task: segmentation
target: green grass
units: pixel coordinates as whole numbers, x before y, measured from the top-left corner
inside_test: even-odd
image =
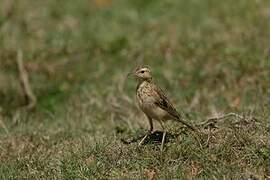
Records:
[[[144,178],[171,179],[227,179],[270,178],[270,50],[269,46],[270,28],[270,3],[266,0],[255,1],[251,0],[227,1],[142,0],[82,0],[78,1],[62,0],[33,1],[31,0],[17,1],[2,0],[0,15],[0,121],[0,179],[140,179]],[[177,109],[181,110],[192,123],[199,123],[218,114],[234,112],[245,116],[247,121],[239,127],[234,124],[235,118],[230,118],[218,124],[218,128],[207,143],[208,135],[195,136],[171,121],[166,124],[172,134],[181,134],[167,142],[164,153],[159,152],[159,143],[149,143],[139,149],[136,142],[128,145],[121,142],[121,138],[135,138],[143,134],[148,126],[146,119],[136,106],[134,92],[137,84],[132,80],[125,81],[126,74],[138,64],[150,65],[156,80],[161,87],[167,90]],[[38,100],[36,110],[32,112],[17,111],[24,103],[21,93],[16,66],[16,51],[22,49],[26,66],[30,76],[31,84]],[[256,117],[256,121],[252,121],[249,117]]]

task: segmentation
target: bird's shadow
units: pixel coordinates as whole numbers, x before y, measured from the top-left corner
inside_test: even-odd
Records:
[[[164,131],[156,131],[152,132],[152,133],[148,135],[143,144],[149,144],[160,143],[162,142],[163,132]],[[141,136],[129,139],[121,139],[121,143],[122,142],[125,144],[129,144],[137,142],[141,140],[145,135],[139,135]],[[166,135],[165,139],[165,143],[166,143],[172,140],[172,139],[176,139],[180,134],[181,133],[171,133],[167,132]]]

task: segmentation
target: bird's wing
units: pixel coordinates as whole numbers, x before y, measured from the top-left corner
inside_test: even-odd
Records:
[[[163,90],[157,86],[155,84],[155,91],[157,94],[155,104],[161,108],[166,111],[172,116],[177,119],[181,118],[180,117],[180,115],[176,110],[172,104],[169,100],[167,96]]]
[[[178,121],[182,123],[188,127],[193,130],[195,130],[194,127],[182,120],[181,116],[177,111],[169,100],[167,96],[162,89],[155,85],[155,91],[157,94],[156,100],[155,103],[158,106],[162,109],[166,111],[173,117]]]

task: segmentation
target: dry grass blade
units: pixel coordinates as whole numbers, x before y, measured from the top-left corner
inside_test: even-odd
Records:
[[[2,127],[7,135],[8,133],[9,135],[9,132],[3,120],[3,117],[1,113],[1,107],[0,110],[0,129]]]
[[[31,110],[35,108],[36,104],[36,97],[33,92],[29,81],[29,77],[27,72],[24,66],[23,58],[23,54],[21,50],[18,50],[17,55],[17,64],[19,72],[19,76],[20,82],[22,88],[23,94],[25,98],[27,104],[26,109]]]

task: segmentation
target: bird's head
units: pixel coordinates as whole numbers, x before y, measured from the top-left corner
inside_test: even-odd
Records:
[[[152,77],[150,69],[147,67],[139,67],[141,68],[136,68],[133,72],[129,73],[128,76],[132,76],[136,78],[137,80],[142,81],[146,81],[144,80],[148,81],[152,80]]]

